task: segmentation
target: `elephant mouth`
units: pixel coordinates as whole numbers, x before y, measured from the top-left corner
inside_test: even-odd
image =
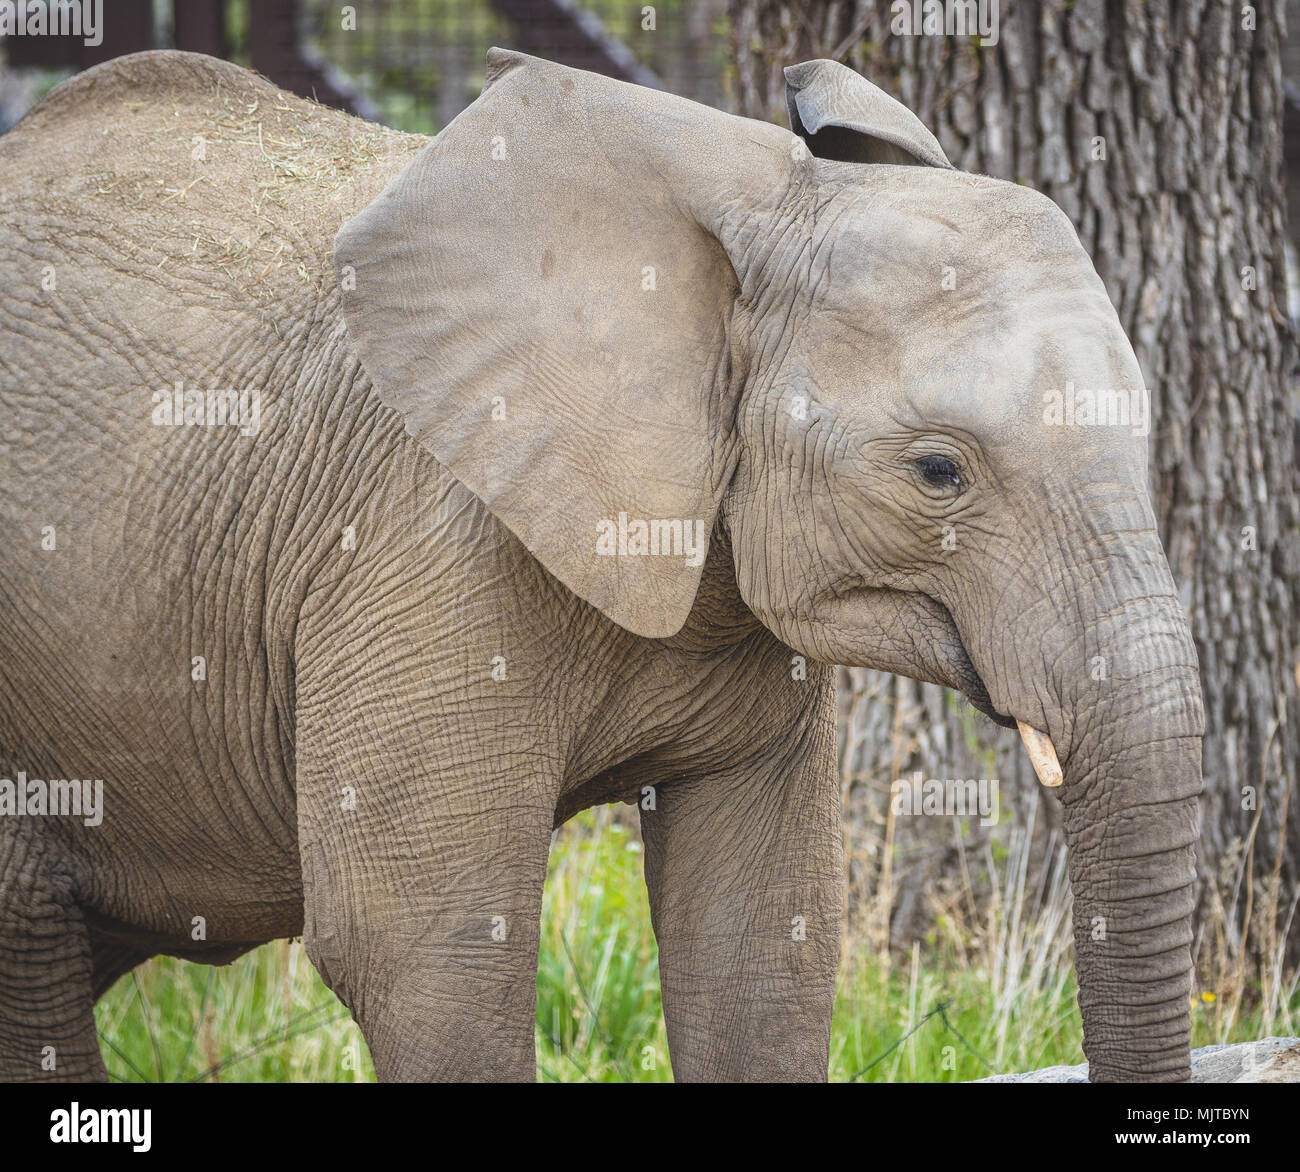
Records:
[[[1018,728],[1015,719],[998,711],[992,702],[989,691],[967,652],[955,622],[945,606],[937,600],[931,599],[935,606],[941,610],[951,629],[953,660],[952,667],[955,677],[954,683],[972,706],[996,724],[1008,728]]]
[[[961,691],[975,709],[1000,726],[1014,729],[1018,727],[1015,719],[996,710],[991,700],[986,686],[967,658],[967,665],[971,677],[969,681],[962,684]]]
[[[794,645],[809,647],[809,653],[825,662],[885,670],[944,686],[961,693],[976,710],[1001,727],[1017,728],[1017,719],[996,709],[987,685],[976,669],[953,616],[946,605],[927,591],[858,583],[817,598],[820,614],[800,620],[792,611],[789,616],[765,614],[760,620]],[[802,641],[800,628],[813,631],[813,640]]]
[[[1049,736],[1040,729],[999,712],[993,704],[987,687],[973,664],[950,614],[936,602],[944,610],[952,629],[959,687],[971,704],[995,723],[1004,727],[1017,728],[1036,775],[1043,785],[1052,788],[1060,786],[1064,779],[1056,749]]]

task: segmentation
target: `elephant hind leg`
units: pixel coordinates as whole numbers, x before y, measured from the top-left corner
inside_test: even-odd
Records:
[[[0,1082],[53,1081],[103,1081],[107,1078],[99,1048],[94,1016],[94,967],[88,931],[73,897],[66,870],[52,866],[39,841],[14,837],[0,843]]]

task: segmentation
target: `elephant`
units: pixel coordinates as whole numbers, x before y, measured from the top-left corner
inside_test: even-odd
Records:
[[[0,141],[5,307],[0,589],[0,1076],[9,1079],[103,1079],[92,1007],[118,976],[157,953],[221,964],[269,940],[301,935],[310,960],[356,1018],[382,1080],[532,1080],[541,894],[554,830],[586,807],[621,802],[637,806],[672,1068],[678,1080],[825,1080],[845,887],[831,664],[879,669],[954,688],[992,722],[1019,729],[1060,804],[1069,858],[1083,1043],[1093,1081],[1177,1081],[1189,1078],[1190,931],[1203,721],[1195,648],[1148,498],[1143,374],[1095,269],[1064,212],[1031,188],[957,170],[913,113],[846,66],[820,59],[787,68],[790,130],[507,50],[491,50],[482,95],[433,138],[394,132],[287,94],[249,71],[200,55],[163,51],[117,58],[62,83]]]

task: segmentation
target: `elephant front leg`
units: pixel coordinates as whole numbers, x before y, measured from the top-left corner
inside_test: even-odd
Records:
[[[659,950],[663,1003],[674,1077],[679,1080],[773,1081],[826,1080],[843,902],[843,859],[840,802],[829,727],[821,727],[793,756],[723,776],[669,782],[656,793],[652,811],[642,802],[641,819],[646,846],[646,875]]]
[[[347,829],[337,820],[314,819],[300,843],[305,880],[304,943],[322,977],[351,1010],[366,1039],[380,1081],[535,1081],[534,1025],[541,902],[550,832],[549,824],[527,825],[507,811],[482,810],[463,815],[409,812],[409,825]]]
[[[540,912],[554,809],[550,782],[522,752],[446,735],[445,720],[422,698],[405,702],[396,684],[379,689],[374,680],[345,683],[322,705],[311,695],[299,709],[297,749],[299,843],[304,885],[304,944],[325,981],[349,1007],[366,1038],[380,1080],[535,1081],[534,1027]],[[366,711],[363,697],[337,694],[352,688],[382,698],[382,709]]]

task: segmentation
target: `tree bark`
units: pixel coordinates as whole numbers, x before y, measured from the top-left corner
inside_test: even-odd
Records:
[[[820,56],[842,59],[906,104],[934,131],[955,166],[1034,186],[1052,197],[1074,221],[1134,345],[1152,398],[1151,487],[1165,547],[1198,643],[1206,713],[1197,948],[1203,976],[1275,970],[1285,945],[1292,963],[1300,950],[1300,796],[1300,703],[1300,475],[1296,463],[1295,348],[1287,318],[1281,57],[1284,28],[1280,4],[1245,6],[1214,0],[1089,0],[1003,3],[996,46],[967,37],[894,35],[887,1],[729,0],[738,108],[746,115],[786,123],[782,65]],[[1014,738],[951,703],[939,689],[870,672],[840,671],[840,758],[851,810],[884,824],[880,801],[891,779],[915,769],[942,776],[977,776],[985,765],[1003,782],[1004,805],[1041,837],[1057,825]],[[894,939],[916,933],[917,919],[894,911]]]

